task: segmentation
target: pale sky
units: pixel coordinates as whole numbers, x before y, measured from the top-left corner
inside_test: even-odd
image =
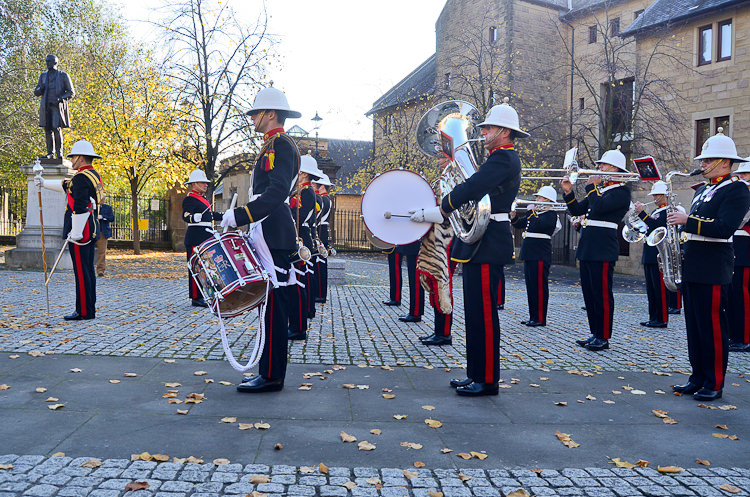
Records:
[[[266,0],[270,16],[269,31],[281,39],[277,51],[281,56],[278,65],[270,67],[269,74],[275,86],[286,93],[291,107],[303,113],[302,119],[287,120],[287,127],[296,124],[314,135],[312,118],[317,110],[321,118],[319,134],[321,138],[372,140],[372,123],[364,114],[377,99],[435,52],[435,24],[446,0],[381,0],[373,2],[354,0]],[[138,21],[149,17],[148,5],[154,5],[154,0],[119,0],[136,33],[144,28]],[[231,0],[236,11],[248,21],[253,21],[261,0]]]

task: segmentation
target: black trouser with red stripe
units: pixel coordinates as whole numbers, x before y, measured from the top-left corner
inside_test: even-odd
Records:
[[[690,382],[711,390],[719,390],[723,388],[728,358],[728,319],[726,307],[730,285],[714,285],[683,282],[682,287],[684,303],[689,355],[692,371]]]
[[[409,301],[409,307],[408,314],[414,316],[422,316],[424,313],[424,292],[419,281],[416,268],[418,255],[407,255],[406,258],[410,292]]]
[[[674,292],[667,290],[667,302],[668,308],[675,309],[682,309],[682,295],[680,290]],[[663,280],[663,275],[662,278]]]
[[[315,300],[318,295],[318,278],[316,273],[314,272],[315,264],[310,265],[306,265],[308,272],[306,276],[307,300],[308,318],[311,319],[315,317],[316,308],[315,307]]]
[[[644,264],[644,269],[646,284],[649,314],[649,320],[660,323],[664,323],[668,322],[668,301],[667,290],[665,286],[662,273],[659,270],[658,264]]]
[[[388,254],[389,277],[390,291],[390,300],[396,302],[401,302],[401,294],[402,282],[401,267],[402,255],[394,250],[393,252]]]
[[[324,304],[327,299],[327,291],[328,287],[327,278],[327,259],[320,258],[316,258],[317,291],[317,297],[320,301],[321,298]]]
[[[297,274],[297,279],[306,286],[303,288],[300,284],[291,285],[286,287],[288,316],[288,330],[293,333],[306,332],[308,327],[307,318],[308,320],[308,300],[307,287],[309,280],[306,275]],[[294,267],[301,272],[305,272],[305,263],[301,261],[294,263]]]
[[[273,380],[285,378],[287,362],[288,328],[287,303],[288,291],[299,285],[291,287],[283,287],[269,290],[267,305],[264,317],[265,325],[265,340],[264,347],[259,364],[259,374],[264,377]]]
[[[478,383],[497,383],[499,379],[499,348],[500,332],[499,321],[496,305],[502,264],[483,264],[463,263],[464,312],[466,325],[467,377]]]
[[[615,261],[604,262],[596,261],[580,261],[580,269],[581,285],[591,333],[597,338],[610,340],[612,332],[614,308],[614,300],[612,286]]]
[[[452,314],[445,314],[441,313],[436,309],[434,309],[434,325],[435,323],[434,332],[435,336],[447,338],[451,337]]]
[[[548,278],[550,267],[550,263],[545,261],[524,261],[524,271],[527,293],[528,304],[530,320],[540,322],[546,324],[549,296]]]
[[[504,270],[503,266],[500,266],[500,280],[498,288],[498,292],[497,303],[498,306],[504,306],[506,295],[506,284],[505,279]]]
[[[78,245],[72,242],[67,243],[72,262],[75,281],[76,295],[76,312],[82,317],[95,317],[96,291],[96,275],[94,265],[94,254],[95,242],[92,241],[83,245]]]
[[[188,270],[189,290],[189,299],[195,299],[202,298],[200,291],[197,284],[191,274]],[[187,255],[187,259],[188,263],[189,263],[195,247],[194,246],[186,245],[185,247]]]
[[[745,344],[750,344],[750,267],[735,266],[729,299],[728,311],[729,319],[729,339],[733,342]]]

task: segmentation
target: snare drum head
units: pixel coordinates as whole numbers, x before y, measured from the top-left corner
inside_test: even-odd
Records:
[[[434,193],[428,182],[420,175],[412,171],[399,169],[385,172],[374,178],[367,187],[362,198],[361,209],[363,219],[368,230],[377,238],[389,244],[402,245],[414,242],[426,234],[433,225],[429,223],[416,223],[409,219],[409,211],[436,206]]]

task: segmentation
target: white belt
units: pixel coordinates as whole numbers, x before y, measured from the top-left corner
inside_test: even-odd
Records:
[[[582,227],[584,228],[589,226],[594,227],[608,228],[617,230],[618,224],[614,222],[601,221],[599,220],[584,219],[581,223]]]
[[[527,238],[550,239],[551,239],[551,236],[543,233],[531,232],[523,232],[522,236],[524,239]]]
[[[729,243],[733,241],[733,237],[726,239],[717,238],[704,236],[690,233],[684,233],[683,231],[683,235],[681,238],[685,241],[695,241],[710,242],[725,243]]]
[[[490,219],[494,221],[501,222],[506,221],[506,222],[510,220],[509,217],[509,213],[494,213],[496,214],[491,214]]]
[[[737,230],[736,232],[735,230],[734,236],[750,236],[750,233],[744,230]]]
[[[188,227],[193,226],[201,226],[212,227],[213,223],[209,221],[210,222],[208,222],[188,223]]]

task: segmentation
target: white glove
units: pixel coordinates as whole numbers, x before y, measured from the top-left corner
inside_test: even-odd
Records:
[[[235,219],[234,210],[229,208],[223,215],[221,223],[221,228],[233,228],[238,226]]]
[[[52,180],[48,179],[46,180],[40,176],[35,176],[34,181],[35,185],[43,187],[47,189],[60,192],[65,194],[65,190],[63,186],[63,180]]]
[[[409,211],[411,215],[411,221],[415,222],[438,223],[443,223],[444,219],[439,206],[435,206],[429,208],[414,210],[416,211]]]
[[[72,241],[77,241],[83,239],[83,231],[86,225],[89,213],[82,214],[72,214],[72,225],[71,230],[68,235],[68,239]]]
[[[197,213],[193,215],[194,222],[196,223],[201,222],[202,216],[202,214],[201,213]]]
[[[44,178],[40,175],[36,175],[38,176],[34,176],[34,182],[35,186],[39,187],[43,187],[45,186],[45,182]]]

